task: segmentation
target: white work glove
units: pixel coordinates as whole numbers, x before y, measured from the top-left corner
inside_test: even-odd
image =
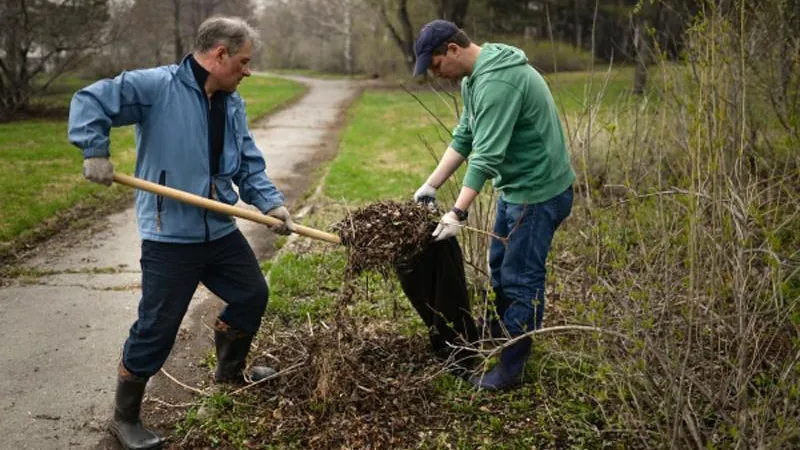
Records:
[[[102,184],[109,187],[113,181],[113,176],[114,170],[113,165],[107,157],[94,157],[90,158],[84,159],[83,168],[83,174],[85,178],[91,182]]]
[[[284,206],[279,206],[268,211],[266,215],[282,220],[281,224],[269,226],[272,231],[278,234],[287,235],[294,231],[294,224],[288,209]]]
[[[441,241],[456,236],[462,227],[466,225],[466,221],[460,221],[454,212],[450,211],[442,216],[437,227],[432,234],[436,241]]]
[[[426,182],[415,192],[413,197],[415,202],[432,203],[436,198],[436,188],[435,188]]]

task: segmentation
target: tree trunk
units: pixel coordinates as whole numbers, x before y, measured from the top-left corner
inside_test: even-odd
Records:
[[[184,55],[184,50],[182,45],[181,34],[181,6],[180,4],[181,0],[173,0],[173,4],[174,8],[173,10],[174,28],[174,45],[175,59],[177,63],[180,63]]]
[[[582,43],[583,32],[581,10],[581,6],[582,0],[574,0],[573,7],[573,25],[575,34],[575,38],[574,42],[576,47],[579,49],[583,49],[583,41]]]
[[[408,15],[407,0],[400,0],[397,9],[397,16],[402,28],[399,30],[393,25],[389,19],[385,3],[381,2],[380,7],[380,14],[395,43],[402,52],[408,69],[412,71],[415,63],[414,42],[414,32]]]
[[[463,28],[469,4],[469,0],[439,0],[438,13],[439,18],[453,22],[460,28]]]
[[[353,73],[352,37],[352,19],[351,0],[344,0],[344,36],[345,40],[344,47],[344,51],[345,67],[346,73],[351,74]]]

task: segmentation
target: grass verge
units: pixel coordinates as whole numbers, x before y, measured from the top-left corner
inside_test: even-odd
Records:
[[[81,218],[113,210],[122,201],[126,201],[131,195],[130,188],[115,186],[109,189],[86,182],[81,175],[82,154],[66,140],[66,120],[27,120],[0,124],[0,170],[8,175],[0,180],[0,189],[4,193],[0,198],[0,260],[7,259],[21,249],[61,229],[80,222]],[[302,85],[291,81],[265,77],[250,77],[241,86],[241,93],[247,102],[248,114],[251,123],[303,94],[306,90]],[[124,127],[111,130],[111,154],[116,170],[132,174],[135,162],[135,147],[133,127]],[[69,98],[62,93],[64,86],[72,88],[81,84],[69,77],[63,86],[57,87],[55,97],[47,102],[67,102]]]

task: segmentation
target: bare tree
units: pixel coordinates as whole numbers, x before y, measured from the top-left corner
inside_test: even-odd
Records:
[[[439,0],[439,4],[437,9],[437,13],[439,18],[454,22],[457,26],[462,27],[464,26],[469,4],[469,0]]]
[[[196,38],[196,32],[202,22],[208,18],[217,15],[224,15],[237,16],[249,21],[255,18],[255,14],[251,0],[172,0],[176,5],[180,2],[181,13],[175,15],[175,28],[185,30],[180,35],[182,39],[183,45],[179,47],[176,44],[176,59],[179,60],[184,56],[186,46],[192,47]],[[176,36],[180,33],[180,31],[176,31]]]
[[[32,95],[48,88],[55,79],[78,64],[90,53],[106,45],[110,39],[105,26],[109,13],[107,0],[68,0],[57,2],[42,0],[4,0],[0,9],[0,118],[7,118],[18,112],[27,110]]]
[[[289,10],[295,23],[304,25],[309,34],[321,39],[329,39],[333,36],[341,37],[344,41],[342,51],[345,73],[353,73],[354,69],[353,41],[354,37],[353,17],[355,9],[361,6],[362,0],[294,0]]]
[[[415,63],[414,42],[415,32],[410,20],[407,0],[378,0],[377,8],[379,16],[387,27],[393,40],[404,55],[406,64],[409,70],[412,70]],[[391,10],[396,18],[396,23],[391,17],[392,15]]]
[[[172,0],[173,14],[173,35],[174,57],[176,61],[180,61],[184,54],[181,32],[181,8],[182,0]]]

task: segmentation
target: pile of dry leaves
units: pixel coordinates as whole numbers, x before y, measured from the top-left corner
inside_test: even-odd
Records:
[[[439,212],[421,203],[409,202],[382,201],[368,205],[349,214],[333,227],[348,250],[348,273],[357,274],[365,270],[374,270],[386,276],[396,264],[412,259],[416,255],[430,242],[432,233],[439,218]]]
[[[246,398],[235,394],[232,405],[212,408],[206,423],[214,423],[217,417],[224,422],[246,421],[249,437],[244,446],[248,448],[263,448],[268,445],[280,446],[288,441],[306,448],[411,448],[415,446],[419,430],[431,429],[438,415],[432,400],[436,395],[430,382],[443,368],[432,359],[424,340],[402,335],[392,323],[384,321],[365,322],[345,331],[335,326],[326,327],[322,325],[278,332],[267,338],[270,342],[262,342],[256,360],[269,363],[273,358],[281,361],[283,374],[278,378],[250,391]],[[210,445],[209,436],[198,429],[184,437],[177,448],[206,448]],[[211,433],[219,439],[214,448],[238,448],[218,430]]]

